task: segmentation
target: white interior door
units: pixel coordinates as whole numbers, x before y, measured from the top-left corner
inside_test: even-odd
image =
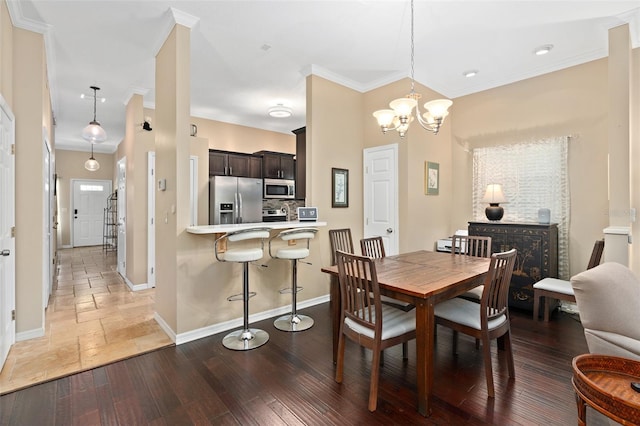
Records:
[[[126,157],[124,157],[117,162],[117,219],[118,228],[117,251],[117,270],[122,277],[126,277]]]
[[[148,222],[148,231],[147,229],[148,240],[147,281],[149,287],[155,287],[155,223],[155,152],[148,152]]]
[[[73,190],[72,206],[71,207],[73,215],[73,247],[102,245],[103,241],[104,208],[106,208],[108,196],[111,194],[112,182],[107,180],[72,180]]]
[[[15,239],[13,235],[13,230],[15,226],[15,158],[14,154],[15,134],[15,119],[9,107],[0,94],[0,201],[0,250],[0,371],[5,362],[10,348],[15,342],[15,320],[13,316],[15,309]]]
[[[364,230],[363,234],[365,238],[376,236],[381,236],[384,242],[386,255],[398,254],[399,246],[398,219],[398,178],[397,174],[398,144],[393,144],[364,150]]]
[[[43,302],[43,308],[47,307],[53,284],[52,263],[52,237],[53,225],[52,221],[53,217],[53,188],[52,184],[53,178],[51,159],[51,150],[47,138],[43,134],[43,230]]]

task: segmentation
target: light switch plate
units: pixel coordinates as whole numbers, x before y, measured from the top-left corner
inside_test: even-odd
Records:
[[[297,210],[298,216],[298,220],[301,221],[317,221],[318,217],[317,207],[298,207]]]

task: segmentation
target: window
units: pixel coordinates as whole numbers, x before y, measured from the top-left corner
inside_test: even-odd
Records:
[[[487,185],[491,183],[501,183],[508,203],[501,204],[505,212],[502,220],[512,222],[537,222],[539,208],[549,208],[551,213],[551,223],[558,223],[558,251],[559,277],[567,279],[569,275],[568,234],[570,211],[570,200],[568,176],[568,137],[559,137],[506,145],[477,148],[473,148],[473,212],[476,220],[487,220],[484,211],[486,204],[481,201]]]
[[[80,190],[83,191],[101,192],[104,191],[104,187],[101,185],[97,185],[81,184],[80,186]]]

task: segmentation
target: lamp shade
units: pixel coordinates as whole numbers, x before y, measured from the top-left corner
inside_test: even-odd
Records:
[[[413,108],[415,108],[417,104],[416,100],[412,98],[404,97],[406,98],[401,98],[391,101],[389,105],[394,111],[397,116],[401,117],[408,116],[412,114]]]
[[[448,114],[448,108],[452,105],[453,101],[446,99],[439,99],[437,100],[433,100],[424,104],[424,108],[435,118],[445,118]]]
[[[506,198],[503,192],[501,184],[489,184],[483,197],[482,201],[491,204],[496,204],[503,203],[507,202]]]
[[[97,160],[94,159],[93,156],[85,162],[85,169],[89,171],[95,171],[99,170],[100,166]]]
[[[91,121],[82,131],[82,137],[86,140],[92,143],[97,143],[104,142],[107,138],[105,130],[101,127],[99,122],[95,121]]]

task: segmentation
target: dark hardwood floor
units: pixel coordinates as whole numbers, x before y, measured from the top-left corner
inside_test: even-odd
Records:
[[[571,361],[574,356],[588,351],[581,326],[577,318],[558,312],[549,323],[532,321],[530,314],[516,311],[511,315],[516,375],[515,380],[509,380],[503,353],[493,344],[496,397],[492,400],[487,397],[482,355],[471,338],[460,335],[457,358],[451,354],[451,330],[438,328],[435,362],[435,395],[432,415],[426,419],[416,412],[415,347],[411,341],[409,362],[403,365],[400,346],[387,350],[381,372],[377,411],[369,414],[367,406],[371,354],[347,342],[345,375],[343,385],[335,384],[331,350],[329,303],[302,311],[315,319],[315,326],[305,332],[288,333],[275,330],[271,320],[254,324],[268,331],[271,337],[266,345],[248,352],[236,352],[225,349],[221,344],[222,334],[174,347],[167,348],[8,394],[0,397],[0,424],[5,425],[118,425],[236,424],[247,425],[447,424],[462,425],[569,425],[577,423],[575,398],[571,383]],[[590,425],[605,425],[607,421],[590,409],[587,416]]]

